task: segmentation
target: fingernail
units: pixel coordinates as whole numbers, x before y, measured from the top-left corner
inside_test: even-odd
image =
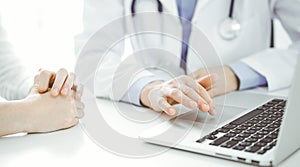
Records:
[[[64,95],[67,95],[68,91],[68,89],[66,88],[62,88],[64,89],[60,92]]]
[[[197,104],[196,102],[192,101],[191,100],[190,105],[193,109],[196,109],[198,105]]]
[[[216,113],[216,110],[213,106],[210,110],[210,114],[213,115],[217,114]]]
[[[170,109],[169,110],[169,114],[174,115],[175,115],[176,111],[176,110],[172,108]]]
[[[59,93],[57,88],[53,88],[52,91],[52,95],[56,96],[57,94],[58,96],[58,92]]]
[[[209,111],[209,106],[206,104],[202,104],[202,108],[204,112]]]

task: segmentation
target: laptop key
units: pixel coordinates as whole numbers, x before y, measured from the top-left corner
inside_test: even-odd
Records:
[[[260,139],[264,137],[264,135],[256,134],[255,134],[251,137],[258,139]]]
[[[276,139],[278,136],[279,135],[269,134],[267,137],[267,138]]]
[[[236,136],[238,137],[235,137],[231,140],[240,141],[244,140],[244,138],[242,137]]]
[[[244,150],[246,148],[243,146],[238,145],[234,147],[233,148],[233,149],[238,150]]]
[[[255,127],[251,127],[250,130],[252,130],[256,131],[261,130],[261,127],[253,126]]]
[[[233,129],[237,126],[232,124],[228,124],[224,126],[222,127],[224,128],[229,129]]]
[[[252,143],[259,141],[255,138],[249,138],[244,141]]]
[[[239,142],[237,141],[232,140],[230,141],[229,141],[221,145],[221,147],[230,148],[237,144]]]
[[[266,135],[270,132],[263,130],[262,131],[258,131],[257,134],[260,135]]]
[[[213,140],[217,139],[217,136],[213,135],[209,135],[205,138],[209,140]]]
[[[259,142],[269,143],[273,141],[273,139],[269,138],[268,139],[267,137],[263,139]]]
[[[242,133],[238,135],[239,137],[246,138],[250,136],[251,135],[246,133]]]
[[[216,131],[223,133],[228,133],[226,132],[230,131],[230,129],[222,128],[220,129],[219,129]]]
[[[231,138],[227,137],[223,136],[223,137],[217,139],[211,143],[209,144],[211,145],[218,146]]]
[[[256,109],[252,111],[237,119],[231,122],[230,124],[237,125],[239,125],[245,122],[259,114],[263,112],[263,110],[257,109]]]
[[[258,149],[259,151],[261,147],[255,146],[253,146],[248,148],[244,151],[254,153],[258,151]]]
[[[260,154],[263,154],[268,150],[261,150],[256,153]]]
[[[264,130],[270,132],[274,131],[275,128],[269,127],[269,126],[263,129]]]
[[[217,135],[218,133],[217,129],[216,131],[215,131],[209,134],[212,135]]]
[[[251,134],[253,134],[257,131],[253,130],[249,129],[249,130],[244,131],[244,133]]]
[[[254,145],[255,146],[262,147],[266,146],[266,143],[262,142],[259,142]]]
[[[253,144],[250,142],[243,142],[238,145],[242,146],[246,146],[244,147],[249,146]]]
[[[267,150],[266,151],[271,149],[272,148],[274,147],[269,145],[265,147],[264,146],[263,150]]]
[[[237,135],[234,133],[228,133],[223,136],[229,137],[233,137]]]
[[[242,132],[242,130],[239,130],[235,129],[230,131],[231,133],[238,134]]]
[[[247,129],[248,128],[244,126],[240,126],[235,129],[240,130],[242,131]]]

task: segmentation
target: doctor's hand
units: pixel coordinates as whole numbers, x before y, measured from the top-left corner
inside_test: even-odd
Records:
[[[201,69],[196,71],[189,75],[196,79],[194,80],[199,80],[199,84],[203,86],[208,92],[211,98],[231,92],[237,90],[239,86],[239,81],[237,77],[230,67],[226,66],[219,66],[221,67],[216,67],[205,69]],[[210,79],[207,79],[207,76],[211,76]]]
[[[196,109],[198,108],[204,112],[208,112],[212,115],[216,114],[215,113],[215,109],[212,103],[212,100],[205,88],[201,86],[198,82],[189,76],[183,75],[174,79],[164,82],[160,81],[156,81],[149,84],[145,86],[141,93],[141,103],[146,106],[156,111],[163,111],[167,114],[172,116],[176,114],[176,109],[171,105],[177,104],[181,104],[190,109]]]
[[[79,86],[74,85],[75,75],[71,71],[69,74],[67,70],[62,68],[55,73],[50,71],[44,70],[39,70],[39,75],[38,73],[35,77],[35,83],[37,87],[39,93],[44,93],[49,91],[52,96],[56,96],[61,95],[65,96],[69,94],[70,93],[72,89],[77,91],[76,92],[76,98],[80,98],[82,94],[82,87],[77,87]]]

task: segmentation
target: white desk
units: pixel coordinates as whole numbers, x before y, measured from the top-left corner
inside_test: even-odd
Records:
[[[15,166],[76,166],[102,166],[106,165],[121,166],[135,166],[139,167],[143,166],[156,167],[163,166],[161,167],[172,166],[176,167],[183,166],[207,166],[211,167],[216,166],[228,167],[237,166],[250,166],[248,165],[239,163],[188,152],[172,149],[171,149],[164,153],[157,156],[147,158],[139,159],[126,158],[115,155],[104,150],[91,141],[89,137],[82,131],[81,126],[77,126],[70,129],[47,134],[29,135],[21,137],[5,138],[0,139],[0,167]],[[297,166],[300,161],[300,152],[298,151],[279,165],[285,167]],[[103,106],[108,109],[112,106],[111,102],[104,100],[99,100],[99,103]],[[275,95],[286,95],[286,91],[281,91],[279,92],[274,92]],[[254,92],[266,92],[265,90],[260,88],[253,91]],[[161,146],[150,145],[154,148],[158,148]],[[163,117],[160,121],[164,119]]]

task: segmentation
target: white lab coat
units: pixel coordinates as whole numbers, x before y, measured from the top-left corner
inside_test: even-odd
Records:
[[[1,16],[0,18],[0,101],[2,101],[4,97],[7,100],[14,100],[21,99],[27,96],[33,84],[33,76],[28,72],[26,70],[22,65],[19,60],[14,54],[12,45],[9,43],[4,30],[1,24]]]
[[[221,60],[212,59],[208,56],[205,56],[205,51],[198,56],[189,50],[188,54],[187,65],[189,72],[194,71],[201,68],[227,64],[239,60],[245,63],[265,77],[268,83],[268,88],[270,91],[290,86],[293,77],[293,73],[297,58],[299,54],[300,28],[300,0],[243,0],[235,1],[233,17],[241,23],[241,31],[239,35],[236,39],[229,41],[222,39],[218,32],[218,26],[227,17],[229,12],[230,0],[199,0],[195,9],[195,13],[192,22],[197,28],[202,30],[214,47],[217,55]],[[142,75],[129,76],[135,73],[129,68],[122,68],[122,73],[116,72],[120,65],[124,60],[123,56],[124,46],[124,42],[119,41],[117,45],[111,48],[108,54],[108,58],[103,61],[98,73],[95,77],[95,95],[100,96],[109,97],[115,100],[120,100],[126,92],[130,85],[140,78],[146,75],[155,75],[161,78],[167,78],[162,73],[150,71],[146,72]],[[78,56],[85,44],[94,33],[112,21],[127,15],[131,15],[130,5],[132,0],[85,0],[84,19],[84,32],[76,37],[76,47]],[[162,49],[178,57],[177,59],[167,59],[169,56],[159,56],[154,58],[150,55],[143,57],[136,56],[135,63],[145,66],[156,66],[163,67],[170,66],[166,69],[172,69],[172,75],[179,75],[184,73],[179,67],[181,48],[181,43],[175,40],[171,40],[163,34],[157,35],[146,34],[144,35],[137,35],[131,38],[134,50],[135,51],[151,48],[155,48]],[[293,43],[290,48],[284,49],[269,48],[270,42],[271,18],[275,18],[279,20],[289,35]],[[164,21],[154,18],[150,21],[147,19],[125,21],[121,28],[116,32],[120,35],[132,34],[142,26],[155,25],[164,33]],[[146,12],[150,11],[157,12],[157,5],[155,0],[136,0],[136,12]],[[176,0],[161,0],[164,12],[169,14],[178,15]],[[90,55],[100,53],[106,51],[100,45],[89,46],[90,52],[86,51],[82,54]],[[201,39],[194,35],[195,29],[192,29],[189,43],[191,46],[199,44],[206,45]],[[113,81],[123,81],[115,78],[123,78],[130,78],[130,84],[125,83],[126,87],[121,86],[125,82],[119,82],[118,86],[114,86]],[[179,27],[181,27],[180,20],[175,21]],[[181,36],[179,29],[176,33]],[[116,94],[114,89],[119,89]]]

